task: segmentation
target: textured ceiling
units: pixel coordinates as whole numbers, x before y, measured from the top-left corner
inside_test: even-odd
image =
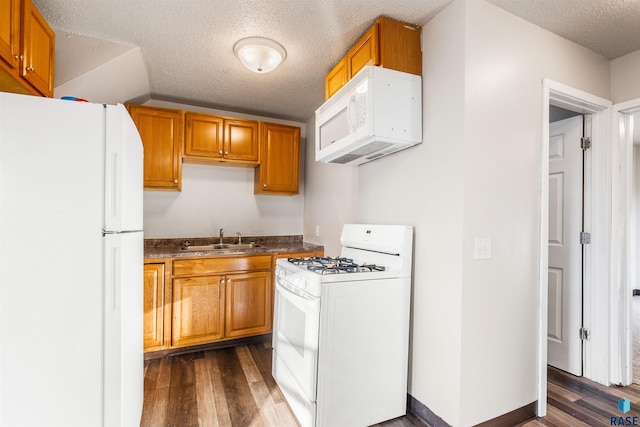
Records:
[[[34,0],[35,5],[58,34],[57,70],[56,85],[83,72],[134,45],[141,48],[148,74],[152,98],[281,118],[306,121],[324,100],[324,75],[380,14],[422,26],[449,4],[451,0],[103,0]],[[640,0],[487,0],[493,4],[611,59],[640,49]],[[233,54],[232,46],[237,40],[250,36],[270,37],[280,43],[287,49],[287,58],[279,68],[269,74],[256,74],[244,68]]]

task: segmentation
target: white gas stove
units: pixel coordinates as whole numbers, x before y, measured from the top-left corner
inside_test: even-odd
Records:
[[[339,257],[278,259],[276,267],[276,292],[273,339],[273,374],[302,427],[366,426],[404,415],[406,409],[413,228],[409,226],[346,224],[341,235],[342,250]]]

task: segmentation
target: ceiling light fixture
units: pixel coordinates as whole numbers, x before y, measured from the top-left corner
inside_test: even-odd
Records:
[[[275,69],[286,57],[286,51],[282,45],[270,39],[258,37],[248,37],[237,41],[234,45],[233,50],[235,54],[246,67],[250,70],[257,73],[267,73]]]

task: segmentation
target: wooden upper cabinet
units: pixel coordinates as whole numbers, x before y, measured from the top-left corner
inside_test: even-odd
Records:
[[[53,93],[54,74],[55,38],[54,33],[30,0],[0,0],[0,91],[52,97]]]
[[[179,110],[174,110],[144,106],[128,105],[129,112],[140,134],[144,147],[144,187],[148,190],[181,190],[181,154],[184,132],[184,113]]]
[[[376,21],[352,47],[334,68],[327,75],[325,81],[325,94],[327,99],[333,95],[364,67],[368,65],[374,65],[422,76],[421,27],[394,20],[387,17],[381,16]],[[339,84],[343,79],[340,74],[346,72],[346,82]],[[341,65],[343,61],[347,62]]]
[[[0,56],[12,69],[17,69],[19,64],[20,46],[20,7],[21,3],[20,0],[0,0]]]
[[[349,75],[347,65],[347,58],[343,57],[334,67],[327,75],[325,79],[325,96],[327,100],[349,81]]]
[[[255,173],[254,194],[277,194],[288,195],[299,194],[299,172],[300,128],[291,126],[269,123],[262,123],[260,132],[261,144],[261,162]]]
[[[230,119],[232,120],[225,120],[224,141],[224,155],[226,160],[233,160],[257,165],[259,161],[258,128],[258,121],[240,120]]]
[[[192,113],[185,113],[185,120],[186,133],[185,142],[185,146],[183,158],[184,162],[205,162],[211,158],[215,158],[219,159],[223,157],[224,119],[217,117],[208,115]]]
[[[416,75],[422,75],[421,27],[398,21],[385,17],[380,17],[377,21],[378,25],[379,41],[379,64],[381,67],[388,68]]]
[[[185,114],[186,131],[185,144],[183,160],[188,163],[205,163],[214,164],[218,163],[222,164],[255,167],[259,160],[258,125],[257,121],[224,118],[204,114],[189,113]]]
[[[51,29],[30,0],[24,0],[23,23],[23,59],[21,71],[21,75],[41,93],[49,97],[53,96],[54,72],[55,38],[55,34]]]
[[[346,56],[348,62],[349,78],[351,78],[357,74],[362,68],[368,65],[380,65],[379,44],[379,25],[376,21],[349,51]]]

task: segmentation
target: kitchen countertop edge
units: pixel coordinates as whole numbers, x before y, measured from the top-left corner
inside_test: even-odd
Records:
[[[288,241],[286,242],[276,241],[274,242],[268,242],[260,243],[260,246],[251,248],[232,250],[227,249],[221,250],[189,251],[181,250],[179,246],[163,246],[155,247],[145,244],[144,256],[145,260],[150,259],[197,257],[222,257],[227,256],[250,255],[267,254],[323,251],[324,247],[322,245],[310,243],[302,241]]]

